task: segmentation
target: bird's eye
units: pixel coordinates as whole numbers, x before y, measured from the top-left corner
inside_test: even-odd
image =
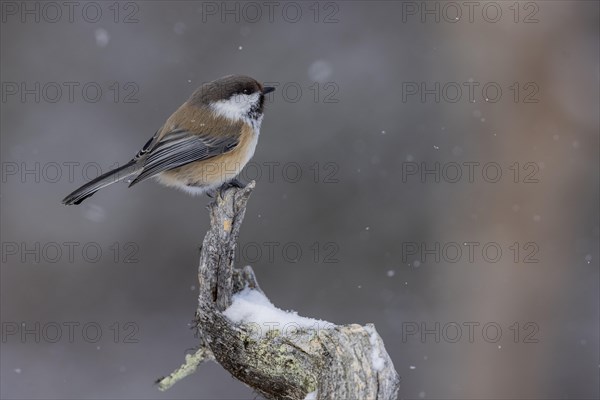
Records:
[[[250,94],[250,90],[248,89],[243,89],[242,93],[248,95]]]

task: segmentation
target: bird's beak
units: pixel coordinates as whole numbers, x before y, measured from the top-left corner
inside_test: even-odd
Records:
[[[264,87],[263,88],[262,94],[263,92],[263,94],[267,94],[272,92],[275,91],[275,87],[266,86]]]

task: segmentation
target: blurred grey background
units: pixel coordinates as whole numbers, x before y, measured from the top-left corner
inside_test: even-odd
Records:
[[[164,394],[152,382],[177,367],[196,342],[189,325],[195,312],[198,249],[208,226],[207,197],[194,198],[150,181],[129,189],[122,183],[103,190],[80,206],[64,207],[59,200],[95,175],[130,159],[163,122],[201,83],[236,72],[279,86],[268,102],[257,153],[242,180],[258,180],[241,233],[239,265],[252,264],[262,287],[276,306],[340,324],[374,322],[402,378],[400,396],[405,399],[595,399],[599,397],[599,2],[585,1],[480,2],[468,7],[461,2],[239,2],[161,1],[52,3],[3,1],[1,31],[1,243],[1,397],[8,399],[252,399],[258,396],[211,362]]]

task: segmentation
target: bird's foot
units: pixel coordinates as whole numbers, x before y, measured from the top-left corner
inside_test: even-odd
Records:
[[[243,183],[236,178],[233,178],[233,179],[225,183],[226,187],[225,188],[233,187],[240,188],[244,188],[245,186]]]

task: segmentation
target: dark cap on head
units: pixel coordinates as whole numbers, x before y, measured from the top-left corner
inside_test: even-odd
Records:
[[[204,84],[193,93],[191,97],[192,101],[207,105],[213,102],[230,99],[234,95],[241,94],[250,95],[256,93],[265,94],[274,90],[275,88],[265,87],[259,82],[251,77],[240,75],[229,75],[205,84]]]

